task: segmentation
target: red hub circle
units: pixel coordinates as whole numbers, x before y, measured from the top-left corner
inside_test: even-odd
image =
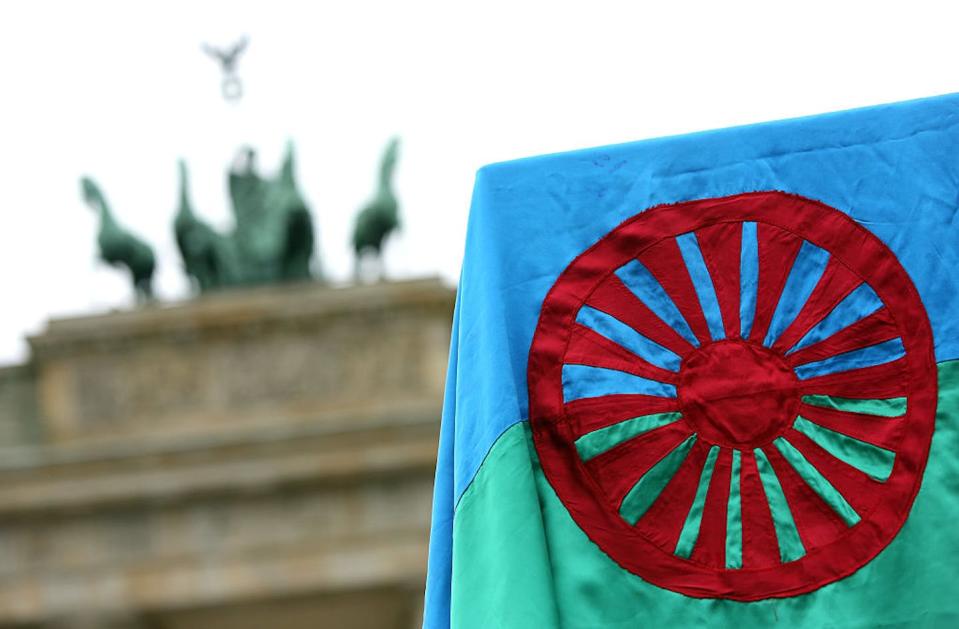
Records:
[[[796,408],[799,403],[798,380],[794,372],[779,355],[759,345],[735,340],[726,340],[706,345],[684,357],[679,374],[678,396],[683,415],[695,428],[697,432],[714,444],[735,448],[760,446],[770,442],[796,417]]]
[[[873,559],[899,532],[918,492],[934,429],[937,389],[932,333],[918,293],[894,254],[877,238],[845,214],[816,201],[780,192],[761,192],[661,206],[641,212],[610,232],[566,267],[545,298],[531,346],[528,369],[530,424],[544,474],[577,524],[615,562],[653,584],[692,596],[752,600],[801,594],[847,576]],[[871,294],[874,307],[825,330],[845,299]],[[802,249],[827,256],[817,279],[798,261]],[[805,277],[807,292],[783,293],[793,272]]]

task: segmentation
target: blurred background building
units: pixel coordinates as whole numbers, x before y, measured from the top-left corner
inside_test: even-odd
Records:
[[[332,289],[313,284],[270,286],[220,293],[172,306],[152,305],[117,313],[52,321],[42,333],[31,338],[31,361],[0,370],[0,627],[117,629],[410,628],[420,625],[433,469],[453,300],[452,291],[434,279]]]

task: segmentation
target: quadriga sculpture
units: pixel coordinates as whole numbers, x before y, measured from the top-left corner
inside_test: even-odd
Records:
[[[264,284],[312,279],[314,275],[311,266],[314,250],[314,233],[311,213],[299,191],[296,181],[293,147],[289,144],[280,173],[275,178],[264,178],[257,172],[255,152],[250,148],[243,149],[227,178],[235,225],[230,234],[221,234],[197,217],[190,201],[188,175],[184,162],[180,166],[180,201],[174,229],[185,268],[202,292],[230,286]]]

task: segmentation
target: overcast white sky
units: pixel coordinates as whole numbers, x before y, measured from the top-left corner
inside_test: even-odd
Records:
[[[126,275],[95,260],[96,217],[80,202],[77,179],[86,172],[99,180],[122,223],[154,244],[159,258],[157,289],[163,300],[183,299],[187,292],[170,226],[176,206],[176,158],[186,157],[192,170],[194,202],[200,212],[221,227],[229,224],[224,170],[241,143],[256,145],[263,170],[276,168],[287,137],[297,142],[299,179],[317,220],[323,264],[334,280],[347,280],[352,265],[348,239],[355,211],[371,195],[378,155],[389,135],[400,134],[404,142],[397,180],[405,228],[388,246],[388,264],[395,278],[437,273],[455,281],[459,267],[474,171],[485,162],[959,91],[958,12],[947,2],[655,2],[453,2],[165,2],[7,2],[0,9],[0,310],[0,365],[25,359],[24,335],[39,332],[47,318],[129,307],[132,299]],[[202,41],[225,45],[245,32],[252,40],[238,67],[247,92],[239,106],[225,105],[219,94],[220,69],[199,50]]]

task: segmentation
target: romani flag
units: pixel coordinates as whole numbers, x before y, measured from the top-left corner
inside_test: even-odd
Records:
[[[477,176],[455,318],[435,491],[425,622],[427,628],[676,627],[959,627],[959,180],[959,94],[799,119],[540,157],[487,166]]]

